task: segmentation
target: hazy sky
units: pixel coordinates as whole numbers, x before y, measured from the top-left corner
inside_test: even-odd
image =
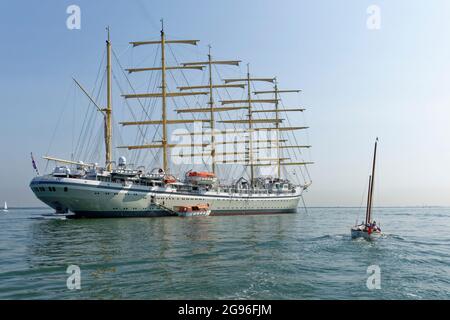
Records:
[[[237,58],[250,62],[259,75],[276,75],[287,88],[303,88],[301,103],[308,109],[305,115],[310,128],[311,158],[316,164],[310,168],[313,183],[306,197],[308,205],[360,205],[369,171],[373,142],[376,136],[380,137],[378,176],[375,201],[377,205],[450,205],[450,2],[446,0],[421,1],[307,0],[276,1],[270,0],[184,1],[109,1],[105,0],[41,1],[4,1],[0,2],[0,71],[1,109],[0,142],[0,201],[7,200],[10,206],[39,205],[27,186],[34,175],[28,152],[34,151],[41,170],[46,166],[40,157],[46,153],[63,105],[73,85],[71,78],[74,74],[89,86],[93,85],[101,56],[104,50],[105,26],[110,25],[119,50],[131,41],[158,37],[159,18],[164,17],[167,33],[178,38],[194,38],[202,40],[199,50],[205,52],[209,42],[222,58]],[[59,132],[52,144],[52,154],[64,153],[72,142],[72,127]],[[68,30],[66,7],[76,3],[81,9],[81,30]],[[372,30],[367,27],[367,8],[376,4],[381,10],[380,30]]]

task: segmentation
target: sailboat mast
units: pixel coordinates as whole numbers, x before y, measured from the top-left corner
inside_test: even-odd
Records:
[[[368,189],[367,200],[366,209],[365,224],[368,224],[369,222],[369,215],[370,207],[371,189],[371,185],[372,177],[370,174],[369,179]]]
[[[164,27],[163,20],[161,20],[162,27],[161,32],[161,69],[162,73],[161,78],[162,100],[162,129],[163,133],[162,136],[163,158],[163,170],[168,173],[168,167],[167,144],[167,126],[166,103],[166,75],[165,52],[165,40]]]
[[[378,137],[375,142],[373,159],[371,180],[370,191],[370,195],[368,217],[368,222],[370,223],[372,219],[371,218],[372,213],[373,197],[374,186],[375,174],[376,155],[377,151],[377,147]]]
[[[214,130],[215,126],[214,109],[213,88],[212,77],[212,65],[211,46],[209,45],[208,59],[209,77],[209,98],[210,114],[210,118],[211,140],[211,147],[212,167],[212,171],[214,174],[216,170],[215,155],[215,135]]]
[[[275,104],[275,108],[276,112],[275,113],[276,117],[276,121],[275,125],[276,129],[276,138],[277,158],[277,178],[280,179],[281,177],[281,161],[280,148],[280,144],[279,139],[280,141],[279,124],[279,111],[278,92],[278,88],[276,78],[275,79],[275,84],[274,88],[275,100],[276,100]]]
[[[250,173],[250,182],[253,187],[254,174],[253,153],[253,132],[252,127],[253,129],[252,123],[253,123],[252,119],[252,115],[251,94],[251,86],[250,71],[249,64],[247,64],[247,78],[248,100],[248,113],[249,135],[249,151]]]
[[[106,170],[111,171],[112,167],[112,82],[111,59],[111,51],[110,30],[107,26],[108,38],[106,42],[107,48],[107,106],[105,110],[105,144],[106,162],[105,167],[106,165]]]

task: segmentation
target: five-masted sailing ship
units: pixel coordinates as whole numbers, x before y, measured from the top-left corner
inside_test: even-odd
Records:
[[[212,215],[239,214],[292,213],[296,211],[303,193],[311,183],[306,166],[311,163],[301,160],[294,161],[292,157],[301,154],[300,150],[311,146],[298,144],[294,134],[295,144],[285,137],[283,133],[306,129],[308,127],[282,126],[287,121],[280,116],[304,111],[303,108],[285,108],[280,106],[283,93],[296,93],[301,90],[280,90],[275,77],[253,77],[248,64],[246,76],[241,78],[228,78],[218,83],[213,80],[213,71],[220,66],[239,66],[240,60],[213,60],[210,50],[205,61],[182,62],[175,65],[168,65],[166,61],[166,51],[169,45],[197,45],[198,40],[167,40],[163,26],[158,40],[129,42],[132,47],[157,46],[160,57],[160,66],[123,69],[131,76],[136,73],[159,72],[161,81],[158,92],[125,93],[121,96],[127,101],[136,99],[140,103],[147,99],[156,99],[161,108],[161,117],[157,118],[145,112],[141,120],[118,122],[124,127],[137,127],[143,132],[142,128],[154,127],[162,139],[137,145],[118,146],[118,150],[133,151],[157,151],[161,159],[159,166],[150,170],[127,163],[126,157],[120,157],[117,163],[113,160],[112,53],[109,29],[106,44],[106,107],[101,108],[78,81],[74,79],[77,85],[104,118],[105,165],[45,156],[46,160],[55,161],[57,165],[52,173],[35,177],[29,185],[39,199],[60,213],[70,211],[78,217],[138,217],[176,215],[176,208],[204,204],[208,206]],[[205,70],[208,83],[180,86],[175,90],[169,91],[167,78],[170,71]],[[194,165],[180,178],[169,161],[176,148],[184,150],[177,156],[182,160],[200,157],[203,166],[208,169],[194,170]],[[172,110],[168,107],[169,99],[184,98],[190,96],[208,96],[207,106],[185,107]],[[169,130],[172,125],[188,125],[201,123],[201,143],[194,142],[198,132],[172,132],[172,137],[187,138],[189,143],[172,143],[169,139]],[[228,183],[218,173],[218,166],[243,166],[245,175],[234,177],[230,172],[226,176]],[[245,90],[240,99],[227,98],[216,101],[214,95],[217,90]],[[301,171],[297,176],[307,177],[301,182],[292,181],[282,174],[286,166]],[[253,90],[255,83],[271,84],[270,90]],[[223,120],[223,113],[236,113],[235,118]],[[262,174],[264,167],[273,169],[270,174]],[[178,116],[170,119],[170,110]],[[191,115],[191,119],[185,119],[183,115]],[[235,147],[230,153],[228,146]],[[268,150],[271,156],[265,157]]]

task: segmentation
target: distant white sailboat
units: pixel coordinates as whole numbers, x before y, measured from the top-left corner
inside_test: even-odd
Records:
[[[6,212],[8,211],[7,203],[5,200],[4,204],[4,208],[3,211]]]

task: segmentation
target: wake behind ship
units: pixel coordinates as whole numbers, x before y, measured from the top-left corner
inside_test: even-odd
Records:
[[[40,200],[60,213],[72,212],[77,217],[147,217],[175,215],[175,207],[204,204],[209,207],[212,215],[295,213],[304,192],[311,183],[307,166],[310,162],[304,162],[301,150],[311,146],[298,144],[295,132],[308,128],[303,126],[291,126],[289,114],[303,112],[303,108],[283,108],[281,97],[284,93],[297,93],[301,90],[279,90],[276,77],[255,77],[251,75],[248,64],[246,76],[222,79],[218,66],[235,67],[241,65],[239,60],[213,60],[210,50],[205,61],[179,62],[171,47],[181,45],[197,45],[198,40],[167,40],[162,27],[160,38],[156,40],[131,42],[131,48],[152,46],[157,48],[153,66],[124,69],[112,48],[108,30],[108,39],[106,43],[106,107],[102,108],[75,78],[75,83],[86,96],[95,111],[102,115],[105,165],[101,166],[93,161],[67,160],[49,156],[42,157],[57,164],[52,173],[33,178],[30,184],[31,189]],[[123,93],[123,86],[118,84],[124,103],[130,108],[134,121],[120,121],[121,126],[137,128],[136,139],[141,144],[113,147],[113,130],[112,85],[113,81],[112,60],[114,56],[120,71],[132,93]],[[152,83],[156,92],[136,93],[128,74],[157,74],[146,79],[148,88]],[[154,169],[127,163],[127,158],[120,156],[117,162],[113,161],[113,153],[116,149],[123,150],[135,160],[141,159],[143,151]],[[200,71],[207,82],[191,84],[190,78],[184,74],[189,71]],[[141,110],[140,117],[133,110],[128,101],[136,101]],[[255,90],[256,83],[272,85],[269,89]],[[167,49],[172,54],[175,64],[167,65]],[[239,91],[240,98],[233,98],[233,91]],[[83,126],[82,130],[89,130],[89,125]],[[183,118],[186,114],[190,115],[189,119]],[[177,81],[177,72],[181,79]],[[169,103],[176,108],[168,107]]]

